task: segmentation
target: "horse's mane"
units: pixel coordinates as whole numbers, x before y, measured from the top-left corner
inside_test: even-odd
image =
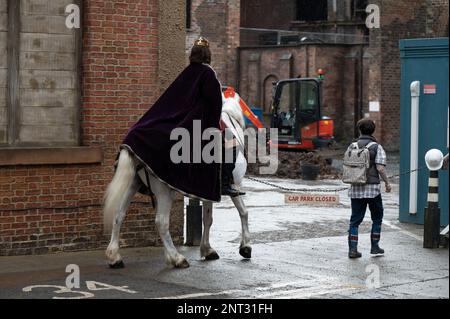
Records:
[[[243,113],[239,103],[240,96],[236,93],[235,97],[231,97],[226,99],[224,99],[224,103],[222,107],[222,112],[226,113],[232,118],[236,120],[240,125],[242,129],[245,129],[245,122]]]

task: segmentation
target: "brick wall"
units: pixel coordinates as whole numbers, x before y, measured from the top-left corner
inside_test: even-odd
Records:
[[[298,21],[304,16],[311,17],[311,14],[318,14],[314,7],[316,6],[320,9],[324,5],[316,1],[280,0],[276,1],[268,0],[243,0],[241,3],[241,26],[245,28],[279,29],[282,30],[296,30],[306,32],[344,33],[349,34],[361,35],[365,32],[361,25],[360,16],[355,17],[352,12],[352,2],[355,0],[340,0],[335,2],[336,7],[333,6],[334,1],[328,0],[327,5],[327,11],[323,15],[325,19],[322,21]]]
[[[427,0],[426,24],[426,28],[427,35],[434,37],[438,36],[441,37],[448,37],[449,33],[449,0]]]
[[[247,28],[284,29],[282,30],[287,30],[291,27],[291,22],[296,19],[296,0],[280,0],[276,1],[268,0],[244,0],[240,2],[242,7],[241,14],[241,26]]]
[[[127,130],[148,108],[159,95],[158,72],[158,42],[171,40],[158,38],[159,17],[157,0],[126,0],[106,1],[86,0],[84,4],[83,71],[81,121],[82,140],[83,146],[100,146],[103,151],[103,162],[97,164],[10,166],[0,167],[0,255],[36,254],[59,251],[104,248],[109,239],[102,234],[101,200],[106,186],[113,176],[113,164],[117,149]],[[154,211],[148,203],[150,198],[137,196],[128,213],[121,232],[124,246],[134,246],[153,245],[159,242],[154,223]],[[174,241],[180,245],[183,238],[183,204],[180,196],[173,209],[171,228]],[[182,52],[172,52],[184,62],[184,45]],[[179,69],[185,66],[175,62],[173,67]],[[39,209],[28,209],[34,207],[46,207]],[[177,22],[182,22],[181,16]]]
[[[188,54],[195,40],[200,36],[206,37],[210,42],[212,54],[212,66],[216,71],[221,82],[224,85],[236,86],[237,60],[237,49],[239,46],[240,8],[240,0],[193,0],[192,3],[191,27],[188,31],[186,43],[186,52]]]
[[[290,29],[319,32],[340,32],[359,35],[370,33],[370,45],[363,53],[363,73],[359,72],[359,49],[347,51],[343,60],[333,58],[339,52],[322,51],[323,55],[316,54],[315,65],[322,65],[332,72],[327,75],[327,80],[324,84],[325,101],[331,101],[330,116],[336,111],[346,115],[337,120],[336,133],[345,142],[353,132],[352,125],[358,117],[368,114],[377,122],[378,127],[376,135],[388,150],[395,151],[399,149],[400,103],[400,63],[399,40],[409,38],[432,37],[448,37],[449,20],[448,16],[449,0],[393,1],[372,0],[367,3],[380,5],[381,13],[381,28],[368,31],[359,20],[350,21],[350,1],[337,1],[337,14],[333,14],[332,1],[328,1],[328,10],[329,22],[310,23],[296,22],[291,23],[296,1],[283,0],[275,2],[264,0],[248,0],[242,2],[241,18],[243,27]],[[261,63],[256,56],[250,61],[241,60],[241,86],[246,92],[247,97],[257,105],[267,105],[266,79],[272,80],[277,78],[254,65],[260,64],[274,63],[275,70],[279,65],[278,60],[273,58],[262,58]],[[296,56],[306,58],[306,49],[297,49],[293,59],[294,67],[306,63],[296,60]],[[369,112],[369,101],[380,101],[380,112]],[[354,84],[363,82],[363,91],[360,97],[355,95]],[[263,57],[269,55],[271,50],[275,56],[279,50],[274,48],[265,48]],[[355,109],[355,103],[359,104],[362,99],[362,110]],[[247,82],[253,69],[255,73],[250,76],[258,82]],[[343,72],[340,75],[333,72]],[[296,70],[293,74],[298,75]],[[249,66],[245,65],[249,61]]]
[[[7,112],[6,95],[7,73],[7,48],[6,44],[7,40],[8,32],[7,33],[8,28],[7,5],[6,1],[0,1],[0,144],[7,143]]]
[[[272,82],[293,77],[316,77],[318,68],[322,68],[327,72],[323,84],[323,103],[322,114],[334,118],[336,126],[335,135],[338,140],[345,143],[353,139],[354,113],[355,105],[358,105],[357,96],[359,82],[357,77],[359,72],[358,64],[360,47],[332,45],[303,45],[305,46],[258,48],[242,48],[240,66],[240,81],[239,92],[250,106],[261,107],[266,114],[266,125],[270,123],[269,116],[272,99]]]
[[[370,3],[379,4],[381,11],[381,29],[371,31],[370,38],[370,47],[368,52],[370,56],[370,75],[369,100],[380,102],[380,112],[371,114],[378,122],[378,129],[377,136],[388,150],[398,150],[400,138],[400,65],[399,39],[448,36],[448,1],[436,0],[404,1],[374,1]]]

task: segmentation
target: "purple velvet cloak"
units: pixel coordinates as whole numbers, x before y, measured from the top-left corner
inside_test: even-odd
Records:
[[[171,147],[179,141],[170,140],[170,134],[174,128],[185,128],[191,133],[191,154],[192,150],[193,120],[201,120],[202,133],[205,128],[219,128],[219,124],[222,107],[222,101],[221,86],[213,69],[207,65],[192,63],[186,68],[156,102],[128,132],[121,147],[129,150],[158,178],[174,189],[181,192],[187,196],[216,202],[220,200],[220,163],[214,163],[208,164],[203,162],[199,163],[173,163],[170,157]],[[202,147],[209,143],[209,141],[202,141]]]

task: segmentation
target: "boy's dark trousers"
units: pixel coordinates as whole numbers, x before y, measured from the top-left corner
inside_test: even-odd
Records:
[[[349,232],[349,249],[356,249],[358,244],[358,230],[359,226],[363,220],[368,206],[371,213],[371,218],[373,223],[371,233],[371,243],[372,247],[378,247],[380,239],[381,228],[384,210],[382,200],[381,194],[374,198],[352,198],[351,201],[352,214],[351,216]]]

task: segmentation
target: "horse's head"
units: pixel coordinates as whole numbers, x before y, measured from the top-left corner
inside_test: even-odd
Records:
[[[230,117],[239,123],[239,124],[244,131],[245,127],[245,122],[243,112],[239,103],[240,101],[240,97],[238,93],[234,92],[234,96],[230,96],[226,97],[222,92],[222,102],[223,100],[222,112],[227,114]]]

